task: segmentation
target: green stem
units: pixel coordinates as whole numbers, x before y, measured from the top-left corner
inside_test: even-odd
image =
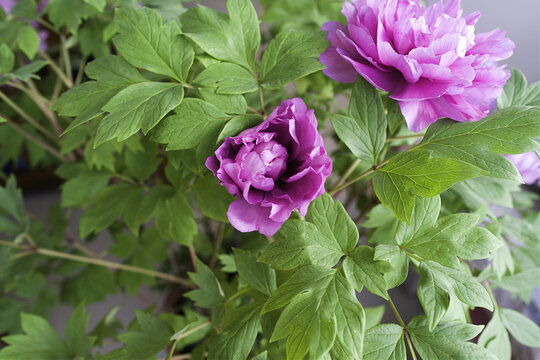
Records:
[[[37,137],[29,133],[21,127],[14,122],[10,120],[2,114],[0,114],[0,117],[5,119],[7,124],[22,135],[37,145],[41,147],[46,151],[59,160],[63,162],[67,162],[67,159],[62,156],[58,151]]]
[[[486,280],[484,280],[483,283],[493,303],[494,307],[499,307],[494,295],[488,281]]]
[[[402,318],[397,309],[390,296],[388,296],[388,302],[398,321],[398,322],[403,329],[404,335],[405,338],[411,354],[413,360],[416,360],[416,355],[411,341],[408,333],[406,329],[406,326]]]
[[[355,177],[345,182],[341,185],[336,187],[328,192],[331,196],[332,195],[343,189],[360,180],[376,171],[378,169],[385,165],[388,161],[383,162],[369,169]]]
[[[335,187],[338,187],[344,184],[347,179],[357,167],[360,164],[361,160],[359,159],[355,159],[347,169],[343,175],[336,184]]]
[[[404,248],[400,247],[400,248],[406,255],[419,262],[422,262],[423,259],[412,253],[408,251]]]
[[[170,360],[173,359],[173,355],[177,344],[180,340],[194,333],[204,327],[210,324],[210,321],[207,321],[190,330],[184,333],[183,333],[176,338],[171,346],[171,348],[167,357],[166,360]]]
[[[40,132],[47,137],[55,142],[59,141],[57,137],[50,133],[36,120],[29,115],[8,97],[4,93],[0,91],[0,98],[25,120],[33,126]]]
[[[186,286],[191,286],[186,280],[171,274],[164,273],[152,270],[129,265],[121,264],[101,259],[65,253],[53,250],[42,248],[35,246],[29,246],[21,244],[17,244],[9,241],[0,240],[0,245],[2,245],[26,251],[26,252],[30,251],[36,254],[40,254],[45,256],[64,259],[89,264],[100,266],[112,269],[121,270],[146,275],[176,283]]]
[[[263,115],[264,116],[266,114],[265,111],[264,101],[263,92],[262,88],[259,88],[259,97],[261,108],[261,112]]]
[[[386,139],[386,142],[396,141],[406,139],[413,138],[417,138],[422,137],[426,134],[415,134],[411,135],[406,135],[402,136],[392,137]]]
[[[415,351],[412,343],[408,333],[406,329],[404,329],[404,334],[407,344],[409,348],[409,350],[413,359],[413,360],[417,360]]]
[[[220,222],[216,231],[213,252],[211,258],[210,258],[208,266],[212,269],[215,265],[219,251],[220,250],[224,235],[225,225],[225,224]]]
[[[397,309],[390,296],[388,296],[388,302],[397,319],[399,324],[404,328],[406,327],[406,326],[402,318]]]
[[[48,63],[48,64],[51,68],[68,88],[71,88],[73,85],[72,81],[66,76],[60,68],[49,55],[42,51],[39,51],[40,56],[49,62]]]
[[[66,40],[64,34],[60,35],[61,44],[61,48],[63,59],[64,57],[65,72],[69,81],[73,84],[72,70],[71,66],[71,62],[68,49],[66,46]]]

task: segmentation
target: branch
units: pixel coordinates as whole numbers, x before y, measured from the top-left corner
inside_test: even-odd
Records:
[[[0,117],[4,118],[6,121],[6,123],[22,135],[37,145],[41,147],[46,151],[59,160],[63,162],[67,162],[67,159],[62,156],[57,150],[40,139],[33,135],[29,133],[21,127],[14,122],[8,119],[7,117],[0,113]]]
[[[177,276],[131,265],[127,265],[105,260],[65,253],[58,251],[33,246],[25,245],[3,240],[0,240],[0,245],[16,248],[24,251],[51,257],[64,259],[100,266],[113,269],[121,270],[146,275],[176,283],[186,286],[191,287],[191,284],[186,280]]]

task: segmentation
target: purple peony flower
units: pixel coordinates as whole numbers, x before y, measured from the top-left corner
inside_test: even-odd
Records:
[[[321,29],[327,31],[331,46],[321,55],[320,61],[328,68],[322,71],[334,80],[345,83],[353,83],[359,74],[376,87],[390,93],[390,97],[397,100],[410,130],[420,131],[441,117],[446,117],[459,121],[480,120],[492,110],[510,73],[493,63],[510,57],[514,48],[513,42],[505,37],[505,33],[498,29],[488,33],[474,34],[474,27],[480,16],[479,11],[462,17],[460,0],[450,0],[445,4],[438,2],[426,8],[417,0],[352,0],[352,3],[344,3],[342,11],[347,20],[347,26],[337,22],[327,22]]]
[[[526,184],[535,184],[540,178],[540,159],[535,151],[534,151],[523,154],[513,155],[506,155],[515,165],[519,171],[523,179]]]
[[[208,158],[206,164],[227,190],[238,199],[230,204],[227,214],[232,225],[241,232],[258,231],[267,236],[272,236],[289,217],[295,208],[304,216],[311,201],[324,193],[324,182],[331,172],[332,164],[325,150],[323,140],[317,129],[317,121],[313,110],[308,110],[302,99],[295,98],[282,102],[268,117],[264,122],[257,126],[244,131],[237,136],[226,138],[223,144],[216,150],[215,155]]]
[[[12,9],[15,5],[16,4],[16,0],[0,0],[0,6],[3,10],[5,14],[10,14]]]

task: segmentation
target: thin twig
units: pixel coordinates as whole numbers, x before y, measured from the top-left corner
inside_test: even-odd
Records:
[[[189,245],[188,247],[191,260],[194,271],[195,272],[197,272],[197,268],[196,261],[197,258],[195,250],[193,246],[194,245]]]
[[[176,358],[177,359],[179,357],[173,357],[174,352],[177,344],[179,340],[183,339],[210,324],[212,322],[208,321],[205,321],[207,322],[202,323],[194,328],[181,334],[176,338],[171,346],[171,348],[167,357],[166,360],[171,360]],[[185,358],[189,360],[189,357]]]
[[[157,278],[184,285],[185,286],[191,286],[189,282],[184,279],[171,274],[164,273],[153,270],[118,263],[101,259],[81,256],[33,246],[29,246],[8,241],[0,240],[0,245],[6,246],[32,252],[46,256],[80,262],[104,267],[131,272],[146,275]]]
[[[406,328],[406,326],[402,318],[394,304],[390,296],[388,296],[388,302],[394,313],[398,322],[403,329],[404,335],[410,351],[413,360],[416,360],[416,356],[415,351]]]
[[[67,162],[67,159],[62,156],[58,151],[40,139],[33,135],[29,133],[21,127],[14,122],[10,120],[2,114],[0,114],[0,117],[4,118],[7,124],[22,135],[41,147],[59,160],[63,162]]]
[[[220,222],[218,225],[215,236],[213,251],[212,255],[209,261],[209,267],[212,268],[214,267],[217,259],[217,256],[221,247],[221,246],[223,239],[225,227],[225,224]]]
[[[58,76],[67,87],[69,88],[73,87],[73,83],[72,82],[63,72],[60,68],[49,55],[42,51],[39,51],[39,55],[43,58],[48,61],[48,64],[51,68]]]
[[[266,114],[265,110],[264,101],[263,92],[262,88],[259,88],[259,96],[261,108],[261,112],[266,118],[265,114]]]
[[[66,74],[71,83],[73,84],[73,78],[72,73],[71,62],[69,54],[69,51],[66,45],[66,40],[65,36],[62,34],[60,35],[61,45],[61,52],[64,59],[65,71]]]
[[[79,62],[79,67],[77,73],[74,84],[75,86],[79,85],[82,81],[83,76],[86,63],[86,58],[82,58],[80,64]]]
[[[0,98],[8,105],[19,115],[26,121],[29,123],[45,136],[52,140],[52,141],[57,142],[58,138],[45,129],[38,121],[33,118],[28,114],[14,102],[6,95],[0,91]]]

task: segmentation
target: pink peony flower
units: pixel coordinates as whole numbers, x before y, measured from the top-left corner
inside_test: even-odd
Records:
[[[535,184],[540,178],[540,160],[538,156],[535,151],[534,151],[523,154],[513,155],[505,155],[513,162],[520,173],[523,179],[526,184]]]
[[[215,155],[208,158],[206,164],[227,190],[238,199],[230,204],[227,214],[230,222],[236,229],[242,232],[257,231],[271,237],[289,217],[295,208],[304,216],[311,201],[324,193],[324,182],[331,172],[332,164],[325,150],[323,140],[317,129],[317,121],[313,110],[308,110],[304,102],[299,97],[282,102],[260,125],[244,131],[237,136],[226,138],[223,144],[216,150]]]
[[[327,68],[323,72],[338,82],[353,83],[359,74],[376,87],[390,93],[390,97],[397,100],[410,130],[420,131],[441,117],[446,117],[459,121],[470,121],[482,119],[493,109],[505,83],[510,74],[502,67],[497,67],[494,62],[510,57],[514,48],[513,42],[505,37],[505,33],[498,29],[488,33],[474,34],[474,27],[480,16],[479,12],[463,16],[459,0],[450,0],[445,4],[441,1],[426,8],[417,0],[353,0],[352,3],[344,3],[342,11],[348,21],[346,25],[336,22],[327,22],[321,29],[327,31],[331,46],[321,55],[320,60]]]

